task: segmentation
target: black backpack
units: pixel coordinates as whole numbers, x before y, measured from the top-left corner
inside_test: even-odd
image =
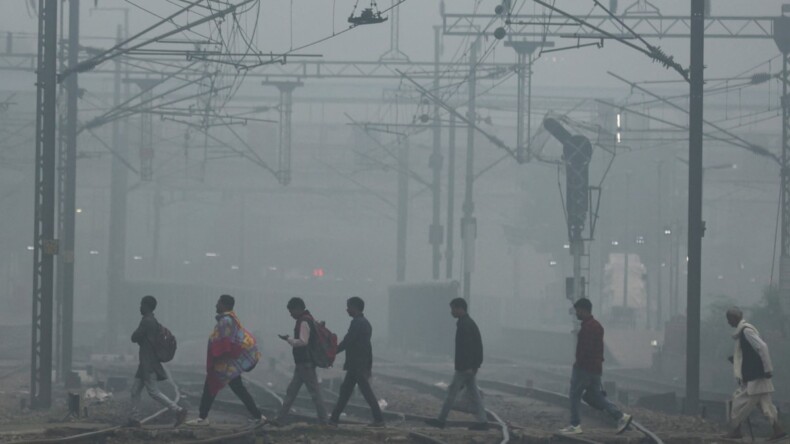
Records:
[[[158,326],[158,331],[152,344],[156,356],[160,362],[165,363],[171,361],[174,357],[177,347],[177,342],[175,337],[171,331],[157,322]]]

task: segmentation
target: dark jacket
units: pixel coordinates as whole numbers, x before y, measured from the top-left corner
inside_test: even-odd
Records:
[[[751,344],[746,338],[743,331],[741,331],[739,338],[742,354],[742,361],[741,372],[743,384],[756,380],[765,378],[765,370],[763,362],[760,356]]]
[[[373,363],[371,338],[372,334],[372,330],[371,323],[361,314],[352,319],[348,332],[343,339],[338,345],[338,353],[346,351],[346,358],[343,369],[347,371],[371,371]]]
[[[591,316],[582,321],[577,340],[575,367],[595,375],[602,375],[602,363],[604,360],[604,344],[603,342],[604,330],[600,323]]]
[[[153,344],[159,331],[159,325],[152,312],[142,317],[138,327],[131,336],[131,340],[139,345],[139,365],[134,378],[145,379],[148,374],[155,373],[159,381],[167,379],[166,374],[162,365],[155,353]]]
[[[310,353],[310,342],[314,340],[313,338],[316,333],[313,323],[313,318],[309,311],[305,310],[304,314],[300,318],[296,320],[294,330],[294,339],[305,339],[300,337],[301,323],[307,321],[310,328],[310,337],[307,338],[308,346],[300,347],[293,347],[292,352],[295,364],[308,364],[313,362]]]
[[[455,371],[478,370],[483,362],[483,348],[481,334],[476,324],[467,313],[458,318],[455,342]]]

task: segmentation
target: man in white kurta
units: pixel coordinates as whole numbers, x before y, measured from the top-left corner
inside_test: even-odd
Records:
[[[752,325],[743,320],[743,313],[736,306],[727,311],[727,322],[736,329],[732,336],[734,340],[734,353],[732,357],[734,375],[739,385],[733,395],[730,422],[732,429],[726,436],[730,438],[742,438],[741,424],[757,406],[770,422],[773,428],[773,434],[771,440],[783,438],[787,436],[779,423],[777,410],[772,401],[772,395],[774,388],[771,380],[773,369],[768,346],[761,338],[757,329]]]

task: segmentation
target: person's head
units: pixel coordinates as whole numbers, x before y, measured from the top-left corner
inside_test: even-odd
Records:
[[[306,309],[305,303],[300,297],[294,297],[289,300],[287,304],[287,308],[290,314],[293,318],[297,319],[303,314]]]
[[[347,299],[347,313],[352,317],[356,317],[364,312],[365,305],[364,300],[359,297],[355,296]]]
[[[228,312],[233,310],[235,305],[235,299],[230,295],[224,294],[219,297],[216,306],[216,313],[223,313]]]
[[[590,300],[586,298],[581,298],[575,302],[573,306],[575,310],[577,319],[582,320],[592,315],[592,304]]]
[[[140,308],[140,314],[145,315],[151,313],[154,311],[157,305],[157,301],[154,297],[150,295],[146,295],[141,299]]]
[[[726,318],[729,325],[733,327],[737,327],[740,322],[743,318],[743,314],[742,310],[737,307],[732,307],[726,311]]]
[[[467,303],[465,299],[459,297],[454,299],[450,303],[451,311],[451,315],[455,318],[459,318],[467,313],[468,307]]]

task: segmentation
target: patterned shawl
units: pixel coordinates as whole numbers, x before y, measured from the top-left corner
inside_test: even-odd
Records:
[[[233,311],[216,315],[217,323],[208,341],[207,354],[207,381],[211,394],[215,395],[229,382],[244,372],[252,370],[258,362],[260,355],[254,337],[244,329]]]

